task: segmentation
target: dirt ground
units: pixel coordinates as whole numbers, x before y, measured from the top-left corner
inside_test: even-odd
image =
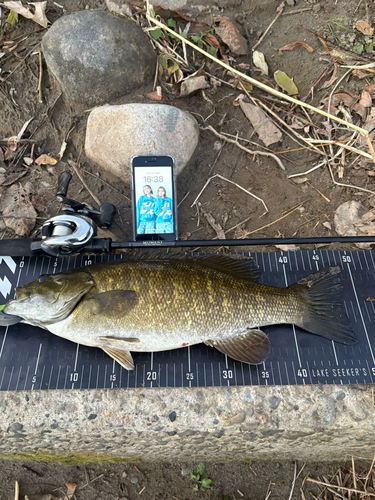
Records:
[[[361,188],[336,186],[326,165],[307,175],[308,183],[295,183],[287,176],[308,170],[322,161],[323,156],[294,141],[292,133],[283,128],[282,141],[269,147],[285,165],[285,172],[272,157],[252,155],[217,137],[209,130],[202,128],[198,147],[193,157],[177,181],[179,208],[178,220],[180,236],[191,239],[212,239],[218,235],[192,204],[209,178],[217,173],[263,199],[269,210],[264,216],[264,206],[239,188],[217,177],[206,188],[200,198],[202,208],[227,232],[227,238],[256,237],[309,237],[334,235],[334,212],[342,202],[359,199],[368,210],[374,207],[375,180],[372,161],[355,154],[340,155],[331,168],[336,181]],[[53,166],[26,165],[21,157],[0,160],[0,193],[3,198],[11,185],[23,185],[29,201],[36,209],[38,218],[35,226],[25,230],[23,236],[33,235],[46,218],[56,214],[59,208],[55,195],[58,174],[68,168],[67,160],[76,161],[90,190],[102,201],[114,203],[118,211],[111,230],[120,241],[132,238],[130,191],[128,186],[105,176],[85,158],[83,146],[87,113],[78,113],[64,98],[50,79],[44,63],[41,85],[42,103],[38,94],[39,70],[38,45],[45,30],[21,16],[17,25],[11,28],[3,23],[7,13],[3,8],[0,42],[0,52],[6,52],[0,60],[0,137],[3,154],[8,149],[7,138],[17,135],[26,121],[33,118],[24,139],[33,136],[35,155],[44,145],[44,152],[57,159],[62,143],[66,140],[67,148],[62,161]],[[179,499],[229,499],[315,498],[322,489],[307,481],[301,494],[301,484],[306,476],[332,478],[338,469],[338,464],[308,464],[302,472],[290,497],[294,473],[294,463],[206,464],[206,474],[212,481],[211,489],[194,492],[190,474],[198,464],[127,464],[68,466],[0,461],[0,500],[14,498],[14,480],[20,482],[20,498],[47,493],[60,497],[66,492],[65,482],[78,484],[75,494],[77,499]],[[375,26],[375,12],[371,1],[345,0],[320,2],[297,0],[294,6],[287,5],[258,48],[266,57],[271,74],[281,69],[294,79],[300,98],[304,98],[332,62],[332,52],[325,54],[316,34],[322,34],[331,47],[341,51],[349,51],[372,40],[353,28],[356,22],[365,20]],[[219,131],[260,143],[241,108],[232,103],[243,90],[234,86],[223,83],[179,99],[163,90],[163,102],[194,113],[200,125],[209,125]],[[220,14],[231,18],[252,48],[275,17],[278,3],[219,1]],[[368,72],[366,78],[360,79],[348,74],[337,88],[354,97],[351,105],[339,117],[352,117],[353,123],[362,126],[366,117],[353,110],[365,86],[375,84],[373,73]],[[250,95],[258,98],[290,125],[296,126],[308,117],[301,111],[255,88]],[[64,9],[48,0],[47,17],[52,23],[63,15],[85,9],[106,9],[104,0],[63,0]],[[320,88],[332,77],[330,72],[316,86],[306,101],[317,107],[328,97],[337,81],[327,89]],[[68,192],[69,197],[98,208],[75,174]],[[258,79],[261,73],[251,65],[251,56],[230,58],[231,65]],[[310,113],[310,131],[316,130],[326,140],[329,127],[322,116]],[[220,66],[208,62],[205,70],[225,82],[234,80]],[[0,238],[21,237],[5,224],[6,220],[0,217]],[[363,65],[375,61],[375,50],[354,57],[353,61]],[[310,53],[300,46],[291,51],[278,51],[285,45],[296,41],[308,44],[314,50]],[[115,102],[152,102],[145,96],[137,93]],[[336,140],[348,138],[347,129],[337,129],[333,136]],[[241,143],[252,150],[261,150],[259,145]],[[347,69],[337,67],[337,77],[341,78]],[[328,493],[317,498],[334,498]],[[305,136],[304,125],[297,132]],[[364,111],[370,116],[371,105]],[[365,145],[356,145],[367,152]],[[222,50],[230,54],[223,43]]]
[[[19,480],[20,499],[27,495],[30,500],[53,500],[57,498],[67,499],[67,484],[77,484],[73,498],[80,500],[133,500],[141,498],[151,500],[255,500],[279,499],[288,500],[320,499],[335,500],[339,498],[348,498],[353,500],[370,497],[360,497],[353,491],[349,497],[344,489],[337,490],[338,483],[345,487],[362,491],[371,464],[363,461],[355,461],[356,487],[354,489],[351,462],[346,465],[318,463],[305,464],[299,463],[262,462],[234,463],[223,464],[207,463],[203,477],[213,480],[209,488],[199,487],[198,491],[193,491],[195,485],[190,476],[190,472],[196,472],[198,464],[194,463],[124,464],[76,466],[49,465],[38,463],[19,462],[15,463],[0,461],[1,500],[14,500],[14,481]],[[374,475],[370,476],[370,480],[367,485],[368,492],[375,492],[372,488]],[[311,482],[310,479],[332,485],[328,486]],[[339,496],[332,496],[336,490]]]

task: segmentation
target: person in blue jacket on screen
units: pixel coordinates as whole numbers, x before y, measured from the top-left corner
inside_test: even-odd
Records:
[[[143,188],[144,195],[139,197],[136,208],[137,226],[137,234],[150,234],[155,233],[155,226],[156,216],[154,212],[154,207],[156,199],[152,196],[153,192],[151,187],[149,185],[145,185]]]
[[[154,212],[156,216],[156,234],[169,233],[174,233],[173,224],[173,204],[172,199],[167,197],[166,191],[164,187],[161,186],[158,188],[156,200],[154,207]]]

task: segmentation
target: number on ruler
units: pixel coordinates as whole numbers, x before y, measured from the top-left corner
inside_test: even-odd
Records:
[[[77,372],[74,372],[70,374],[70,381],[73,382],[77,382],[78,380],[78,376],[79,376]]]
[[[297,374],[299,377],[306,378],[307,376],[307,370],[305,369],[299,369],[297,372]]]
[[[232,379],[233,377],[233,371],[231,370],[223,370],[223,378],[226,379]]]
[[[22,268],[23,268],[25,263],[26,262],[22,261],[19,263],[19,267]]]
[[[319,260],[319,256],[315,254],[312,256],[312,258],[313,260],[318,261]]]
[[[157,378],[157,374],[154,370],[153,372],[147,372],[147,380],[156,380]]]
[[[288,262],[288,258],[286,256],[283,256],[279,257],[279,262],[282,263],[286,263]]]
[[[372,367],[372,374],[375,375],[375,367]]]
[[[351,261],[351,257],[349,256],[344,255],[343,257],[342,255],[342,258],[343,262],[348,263],[352,262]]]
[[[33,384],[36,383],[36,379],[37,379],[36,375],[33,375],[32,378],[32,382]]]
[[[261,372],[262,378],[266,379],[270,378],[268,377],[270,376],[268,371],[263,371]]]
[[[186,380],[194,380],[194,374],[190,372],[186,373]]]
[[[87,260],[84,262],[84,266],[87,266],[92,264],[92,260]]]
[[[112,382],[116,381],[116,374],[114,373],[110,375],[110,381]]]

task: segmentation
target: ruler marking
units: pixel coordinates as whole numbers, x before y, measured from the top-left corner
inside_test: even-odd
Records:
[[[277,361],[278,369],[279,374],[280,384],[283,385],[281,371],[280,365],[279,361]]]
[[[204,387],[207,387],[206,372],[206,363],[203,364],[204,378]]]
[[[36,381],[36,377],[39,363],[41,350],[42,346],[42,343],[40,343],[37,357],[36,364],[33,377],[34,382],[32,384],[31,390],[34,390],[34,385]]]
[[[348,264],[347,268],[349,272],[350,278],[355,296],[356,301],[358,306],[359,312],[362,322],[365,331],[366,337],[370,351],[373,362],[375,365],[375,360],[374,355],[370,341],[366,325],[362,314],[357,293],[354,283],[350,267]]]
[[[150,386],[152,389],[153,385],[152,377],[153,367],[153,352],[151,352],[150,368],[151,370],[151,381]],[[143,376],[143,377],[145,381],[145,372]],[[144,367],[144,373],[145,371],[145,365]]]
[[[273,385],[277,385],[275,383],[275,379],[274,374],[272,361],[268,362],[270,363],[272,378],[273,382]]]
[[[290,383],[288,369],[287,364],[284,360],[285,369],[287,380],[287,385],[291,385]]]
[[[7,389],[5,390],[8,392],[9,392],[11,381],[13,375],[14,367],[13,365],[12,368],[9,380]]]
[[[115,387],[114,386],[114,381],[113,376],[115,372],[115,361],[113,358],[112,368],[111,383],[111,388]]]
[[[372,384],[373,382],[372,371],[369,366],[368,360],[366,358],[366,362],[368,369],[369,374],[371,382]]]
[[[16,392],[18,389],[18,387],[20,380],[22,369],[22,364],[20,367],[19,374],[18,376],[16,385],[15,390]]]
[[[6,367],[4,367],[3,372],[2,378],[0,384],[0,391],[3,383],[3,381],[6,369]]]
[[[189,381],[189,387],[191,387],[191,381],[190,377],[191,371],[191,357],[190,346],[187,346],[188,362]]]

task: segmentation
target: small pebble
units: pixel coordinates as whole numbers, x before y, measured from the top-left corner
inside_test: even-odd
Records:
[[[131,479],[131,483],[136,484],[138,483],[138,478],[136,477],[132,477]]]
[[[182,476],[186,476],[190,474],[190,472],[191,472],[189,468],[185,466],[183,466],[181,470],[181,474]]]
[[[247,393],[245,397],[245,401],[248,403],[253,403],[253,399],[250,393]]]
[[[173,411],[169,414],[169,418],[171,422],[174,422],[176,420],[176,416],[177,416],[175,411]]]
[[[126,478],[127,477],[127,473],[125,470],[122,474],[122,478]]]

